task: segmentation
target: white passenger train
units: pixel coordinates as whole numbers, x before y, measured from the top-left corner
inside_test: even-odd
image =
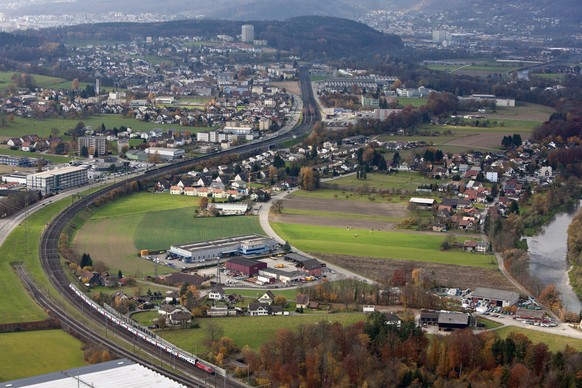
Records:
[[[121,327],[140,338],[150,343],[164,351],[189,363],[213,376],[215,372],[213,368],[203,363],[193,355],[189,354],[164,340],[149,330],[122,316],[116,312],[110,311],[98,304],[72,284],[68,286],[87,304],[116,325]]]

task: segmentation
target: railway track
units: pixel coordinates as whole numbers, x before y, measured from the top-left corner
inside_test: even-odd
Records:
[[[42,267],[52,285],[68,302],[89,319],[99,325],[107,326],[107,320],[92,309],[84,307],[84,303],[69,287],[70,282],[63,268],[58,250],[59,239],[68,224],[76,214],[94,202],[98,197],[132,182],[154,178],[200,162],[224,155],[241,154],[268,149],[282,142],[302,135],[310,131],[314,123],[321,117],[314,99],[307,68],[302,68],[300,72],[300,80],[303,104],[303,112],[301,124],[290,130],[265,139],[256,141],[231,149],[197,158],[182,161],[147,172],[140,176],[116,183],[101,189],[82,198],[68,207],[54,218],[47,226],[39,243],[39,256]],[[111,325],[110,330],[129,347],[137,347],[152,358],[160,360],[160,365],[155,365],[142,356],[130,351],[97,332],[90,333],[86,326],[73,317],[69,316],[66,311],[41,291],[21,268],[16,268],[31,294],[42,306],[52,312],[69,328],[92,342],[102,344],[117,354],[143,364],[187,386],[200,387],[216,385],[218,378],[220,386],[229,387],[241,387],[245,385],[238,381],[225,376],[212,376],[213,382],[209,382],[209,377],[202,371],[197,370],[191,365],[175,357],[171,359],[170,355],[165,355],[166,360],[159,349],[118,327]],[[168,364],[173,367],[168,369]]]

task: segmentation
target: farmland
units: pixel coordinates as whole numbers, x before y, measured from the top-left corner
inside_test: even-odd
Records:
[[[136,257],[136,253],[141,249],[158,250],[168,249],[169,245],[253,233],[263,233],[257,218],[252,216],[236,217],[195,218],[195,210],[199,202],[199,198],[164,194],[139,193],[122,198],[97,210],[78,232],[72,248],[79,254],[86,252],[90,254],[93,260],[102,261],[113,270],[121,269],[124,274],[154,274],[154,263]]]
[[[199,319],[200,328],[196,329],[158,331],[158,334],[167,340],[188,351],[198,352],[202,353],[208,350],[204,344],[207,333],[205,329],[210,322],[219,325],[224,331],[224,335],[233,339],[236,344],[241,348],[246,345],[255,350],[259,349],[261,345],[273,338],[276,331],[283,328],[294,329],[301,325],[314,323],[324,320],[332,322],[338,322],[345,326],[364,320],[366,316],[362,313],[337,313],[331,314],[323,313],[321,314],[308,314],[288,316],[253,317],[240,317],[205,319]]]
[[[87,365],[83,358],[82,344],[79,340],[60,330],[6,333],[0,334],[0,340],[2,344],[2,352],[0,352],[0,381],[7,381],[74,368]]]
[[[41,88],[56,89],[71,89],[71,80],[67,80],[62,78],[47,76],[36,74],[31,74],[34,79],[36,86]],[[4,91],[9,84],[13,83],[12,78],[14,74],[19,74],[19,72],[0,71],[0,91]],[[84,83],[80,83],[80,87],[83,88],[87,85]]]
[[[273,223],[273,228],[282,238],[301,250],[313,254],[319,253],[328,254],[339,254],[387,259],[395,259],[484,268],[496,268],[491,259],[488,255],[478,255],[460,251],[441,251],[440,246],[445,236],[425,233],[414,233],[393,231],[389,232],[373,231],[366,229],[359,229],[295,224]]]

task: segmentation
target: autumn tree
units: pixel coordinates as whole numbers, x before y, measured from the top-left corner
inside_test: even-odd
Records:
[[[308,167],[302,167],[299,174],[300,179],[301,183],[301,188],[305,190],[310,191],[316,190],[319,186],[319,174],[314,168]]]

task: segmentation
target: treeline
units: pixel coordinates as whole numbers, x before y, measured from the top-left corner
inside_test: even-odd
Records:
[[[476,336],[469,330],[454,331],[450,336],[433,336],[429,339],[413,320],[405,320],[399,325],[388,323],[384,314],[376,312],[369,315],[367,321],[345,327],[323,320],[316,324],[302,326],[296,331],[280,329],[274,339],[262,346],[258,353],[246,348],[241,352],[251,373],[252,383],[291,387],[393,387],[426,386],[523,387],[527,386],[550,387],[573,387],[581,385],[580,366],[582,362],[582,354],[569,346],[555,353],[550,352],[546,343],[533,344],[524,334],[512,333],[504,340],[494,332],[485,332]],[[236,374],[240,377],[247,377],[247,369],[238,368]]]
[[[580,298],[582,298],[582,209],[579,209],[569,226],[568,231],[567,246],[568,250],[567,256],[572,268],[569,274],[571,285]]]

